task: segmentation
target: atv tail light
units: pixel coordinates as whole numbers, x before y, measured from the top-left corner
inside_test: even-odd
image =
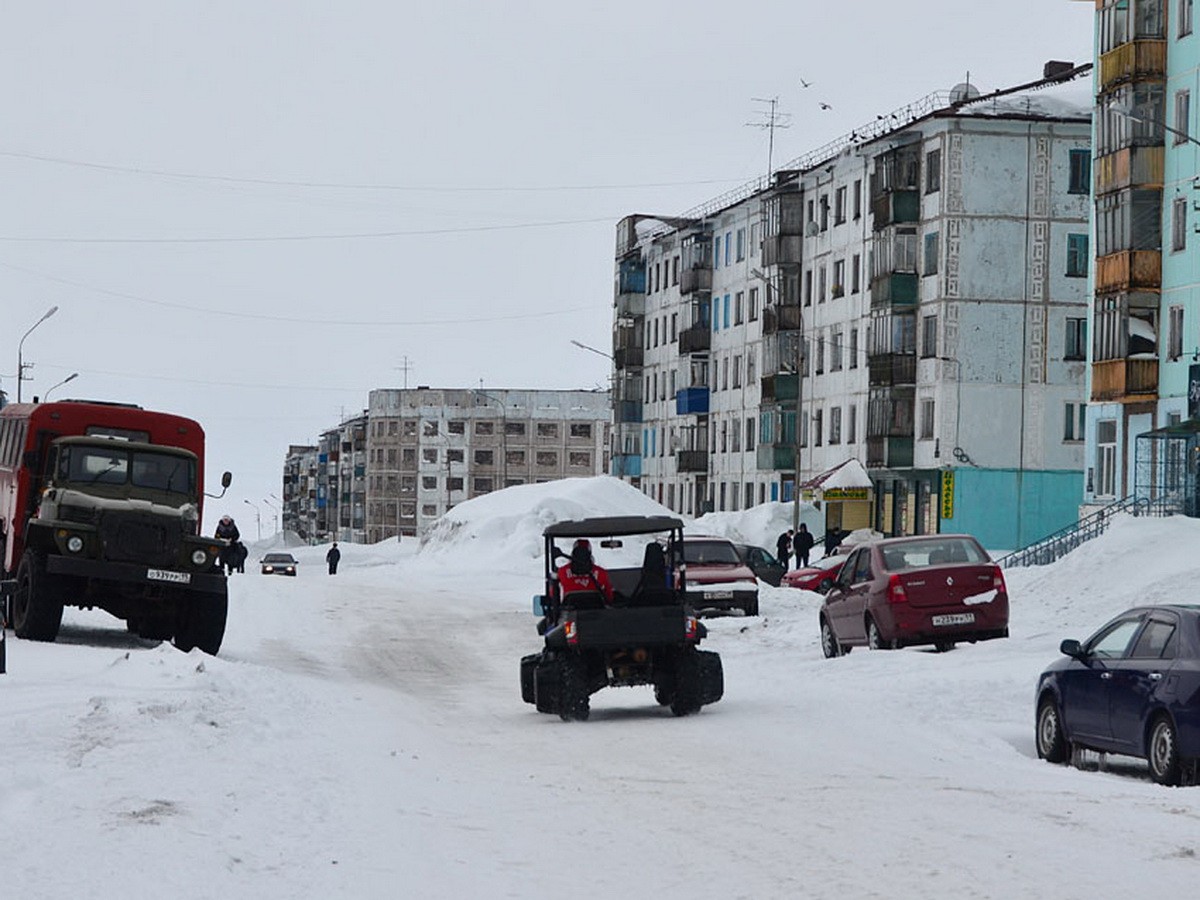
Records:
[[[573,621],[568,621],[564,627],[564,633],[568,644],[576,644],[578,641],[578,636],[576,623]]]
[[[887,594],[887,599],[889,603],[906,603],[908,600],[904,586],[898,574],[892,574],[889,579]]]
[[[1002,593],[1007,593],[1005,581],[1001,570],[999,566],[993,568],[993,589]]]
[[[685,620],[685,640],[692,641],[698,640],[699,623],[697,618],[693,616],[687,616]]]

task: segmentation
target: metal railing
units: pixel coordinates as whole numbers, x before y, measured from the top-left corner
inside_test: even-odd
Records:
[[[1183,506],[1178,497],[1165,496],[1152,499],[1143,497],[1130,496],[1101,508],[1073,524],[1051,534],[1026,547],[1008,554],[996,562],[1003,568],[1047,565],[1056,561],[1082,544],[1105,532],[1115,514],[1126,513],[1136,516],[1151,516],[1160,517],[1184,513]]]

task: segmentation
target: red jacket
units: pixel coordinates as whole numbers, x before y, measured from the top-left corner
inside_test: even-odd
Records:
[[[613,598],[613,589],[607,571],[599,566],[593,565],[592,575],[585,575],[581,576],[572,574],[569,563],[558,568],[557,573],[562,598],[570,592],[600,590],[604,596],[606,602],[611,603]]]

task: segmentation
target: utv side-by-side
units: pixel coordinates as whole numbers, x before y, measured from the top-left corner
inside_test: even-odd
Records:
[[[545,642],[543,651],[521,658],[522,699],[544,713],[557,714],[564,720],[589,718],[589,695],[607,686],[652,685],[657,702],[682,717],[722,698],[723,672],[719,654],[697,648],[707,631],[686,602],[686,572],[682,557],[682,521],[665,515],[594,518],[556,523],[545,530],[545,591],[534,597],[534,612],[542,617],[537,627]],[[563,595],[556,570],[575,540],[582,538],[616,552],[626,561],[642,560],[641,565],[606,567],[614,591],[610,603],[601,590],[573,590]]]

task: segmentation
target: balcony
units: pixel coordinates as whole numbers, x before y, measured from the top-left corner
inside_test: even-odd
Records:
[[[681,450],[676,452],[676,468],[678,472],[699,473],[708,473],[708,450]]]
[[[872,199],[873,228],[876,232],[893,224],[919,222],[920,199],[918,190],[899,189],[886,192]]]
[[[802,237],[798,235],[788,235],[783,234],[763,239],[762,244],[762,262],[764,266],[769,266],[800,263],[802,259]]]
[[[711,291],[712,283],[712,270],[708,268],[685,268],[680,275],[680,292],[682,296],[699,291]]]
[[[905,308],[915,307],[918,297],[918,277],[915,272],[893,272],[871,280],[871,307],[876,308],[887,306]]]
[[[676,415],[706,415],[709,411],[710,389],[706,386],[695,386],[676,391]]]
[[[638,347],[617,348],[614,353],[614,359],[615,367],[619,369],[636,368],[640,368],[644,366],[644,348]]]
[[[876,386],[914,385],[916,381],[916,354],[886,354],[873,354],[868,357],[869,373],[869,385]]]
[[[617,293],[615,304],[618,317],[625,318],[641,317],[645,315],[646,298],[644,293],[635,292]]]
[[[1161,187],[1164,176],[1165,148],[1161,146],[1131,146],[1094,160],[1095,192],[1100,195],[1134,187],[1147,185]]]
[[[1158,371],[1158,359],[1106,359],[1092,364],[1092,401],[1138,402],[1155,399],[1157,395]]]
[[[611,474],[616,477],[626,477],[637,478],[641,476],[641,469],[642,457],[636,454],[613,455],[611,462]]]
[[[621,400],[613,402],[614,423],[641,423],[643,420],[643,403],[639,400]]]
[[[1157,289],[1161,287],[1161,250],[1129,250],[1110,254],[1096,259],[1096,275],[1095,292],[1099,294],[1125,292],[1143,288]]]
[[[769,401],[795,401],[799,393],[800,380],[798,375],[794,373],[780,373],[762,377],[760,381],[761,389],[761,398],[764,402]]]
[[[679,352],[684,355],[699,352],[709,351],[711,344],[711,329],[705,324],[701,323],[684,329],[679,333]]]
[[[1163,40],[1136,40],[1121,45],[1101,55],[1099,61],[1099,79],[1098,90],[1103,93],[1116,84],[1134,80],[1164,80],[1166,75],[1167,43]]]
[[[764,335],[784,331],[799,330],[802,326],[802,318],[801,307],[797,305],[771,305],[764,308],[762,312],[762,330]]]
[[[868,468],[911,468],[913,464],[913,437],[884,437],[868,437],[867,442],[867,459],[866,464]]]
[[[756,450],[757,470],[762,471],[795,471],[795,446],[791,444],[759,444]]]

